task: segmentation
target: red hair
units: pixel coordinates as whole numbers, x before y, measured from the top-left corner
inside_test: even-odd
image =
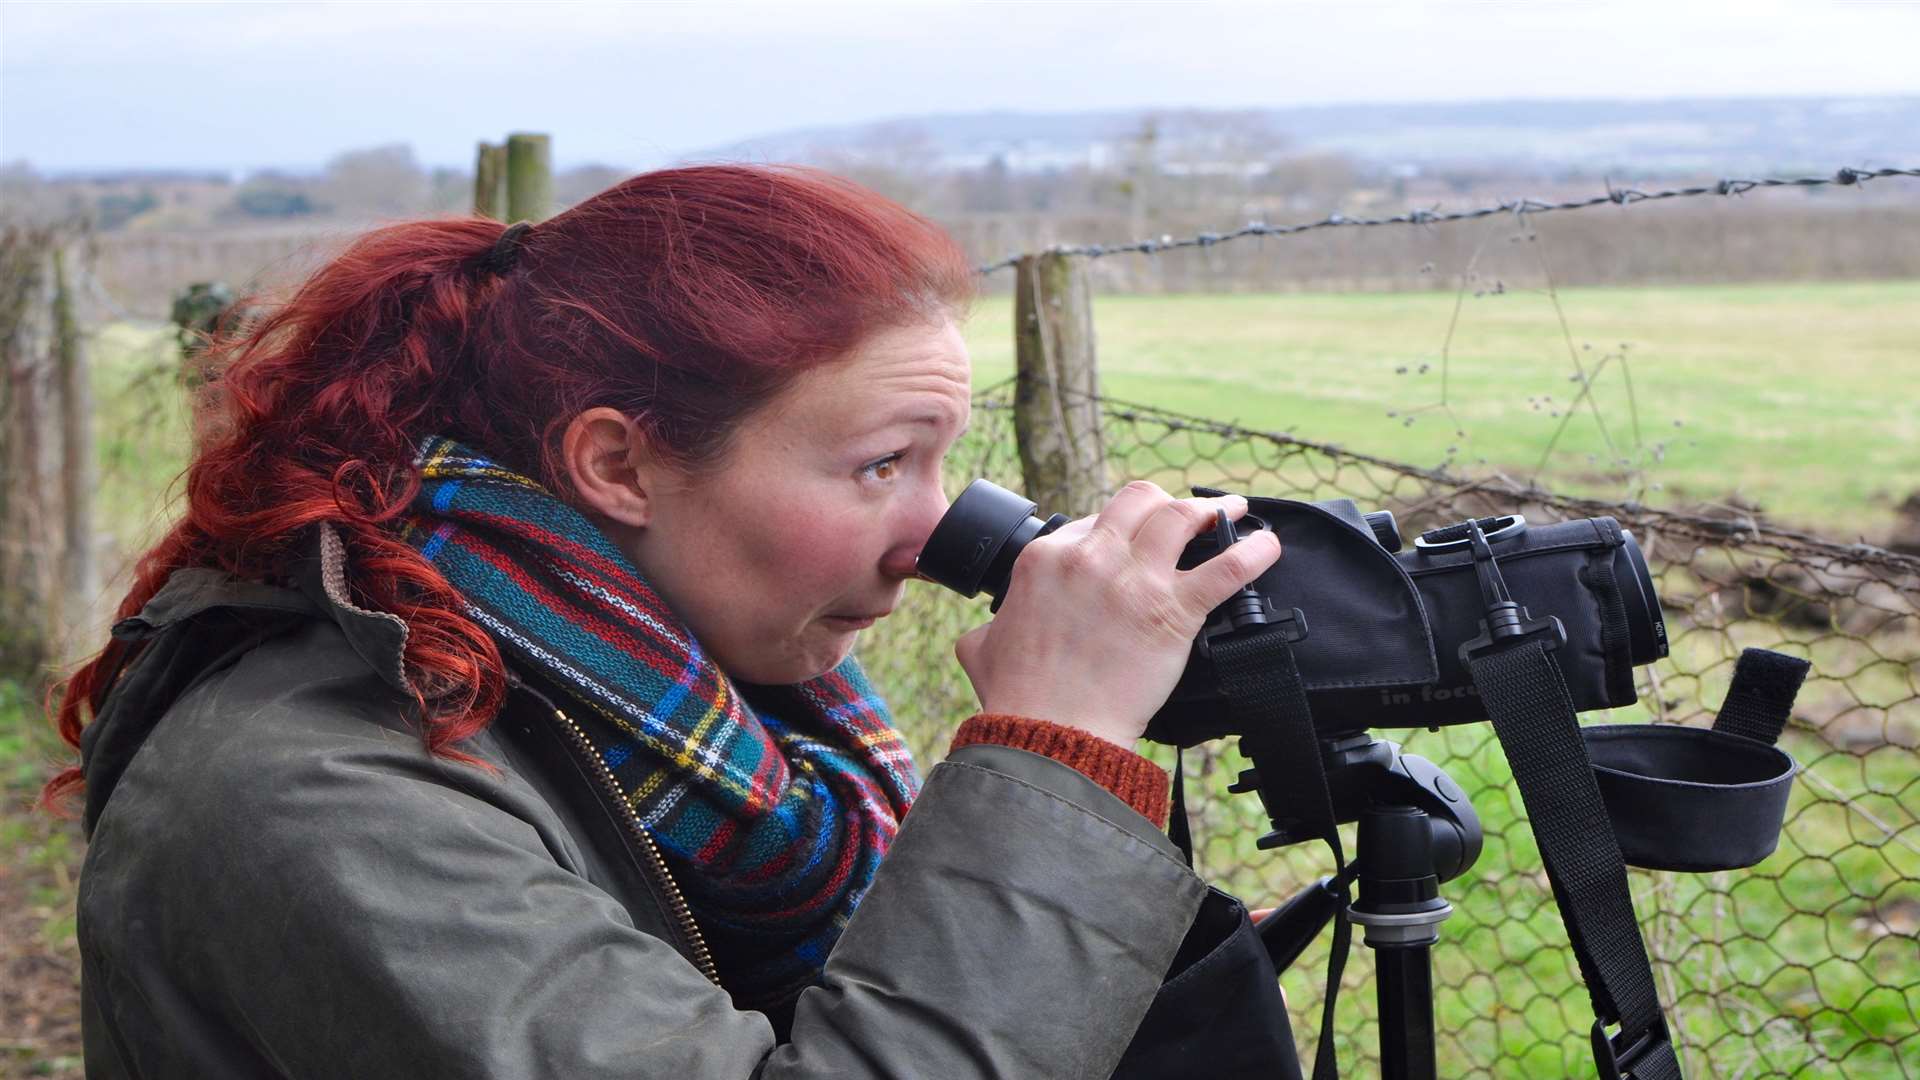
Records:
[[[500,274],[485,268],[504,226],[479,218],[407,222],[370,231],[310,277],[286,303],[238,336],[211,345],[215,397],[187,472],[185,514],[140,560],[116,619],[137,614],[176,568],[211,567],[251,580],[283,577],[307,527],[330,521],[340,532],[357,567],[356,602],[401,615],[410,626],[404,657],[430,751],[459,757],[453,746],[491,722],[504,695],[504,672],[494,641],[462,614],[456,594],[423,557],[389,530],[419,488],[412,462],[418,440],[437,433],[475,446],[570,497],[557,442],[571,419],[586,408],[609,405],[636,419],[658,449],[689,469],[717,464],[739,423],[806,369],[844,355],[875,329],[965,313],[976,281],[964,254],[941,228],[866,188],[816,170],[789,166],[710,165],[658,171],[634,177],[524,232],[514,267]],[[77,749],[82,727],[101,707],[130,643],[112,640],[49,695],[59,733]],[[42,797],[50,802],[85,785],[77,765],[51,779]]]

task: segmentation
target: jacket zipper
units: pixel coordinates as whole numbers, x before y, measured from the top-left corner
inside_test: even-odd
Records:
[[[656,843],[644,829],[632,807],[620,793],[618,786],[600,755],[593,750],[591,742],[575,722],[562,709],[547,703],[582,756],[591,761],[596,775],[604,790],[620,808],[629,833],[639,841],[663,884],[672,912],[693,952],[696,966],[716,986],[720,986],[720,978],[709,949],[693,917],[683,894],[672,876]]]

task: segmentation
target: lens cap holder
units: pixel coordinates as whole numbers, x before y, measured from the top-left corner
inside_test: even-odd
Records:
[[[1748,648],[1738,662],[1726,702],[1711,730],[1671,725],[1587,725],[1580,729],[1598,788],[1625,862],[1641,868],[1693,872],[1739,869],[1759,863],[1776,848],[1796,767],[1792,758],[1774,744],[1789,717],[1792,704],[1810,666],[1805,660],[1759,648]],[[1554,616],[1534,618],[1510,596],[1489,541],[1519,534],[1527,528],[1523,516],[1472,520],[1421,536],[1416,546],[1437,550],[1460,545],[1471,550],[1486,612],[1480,636],[1459,646],[1463,665],[1480,654],[1535,639],[1548,653],[1566,644],[1566,631]]]
[[[1593,725],[1581,729],[1598,786],[1626,863],[1640,868],[1692,872],[1739,869],[1755,865],[1776,850],[1797,763],[1774,744],[1790,715],[1793,700],[1810,666],[1806,660],[1767,650],[1749,647],[1739,659],[1727,698],[1711,730],[1673,725]]]

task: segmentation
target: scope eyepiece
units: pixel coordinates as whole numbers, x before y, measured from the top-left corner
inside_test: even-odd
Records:
[[[916,562],[917,573],[970,599],[984,591],[995,599],[995,611],[1007,587],[1014,561],[1030,540],[1051,532],[1070,519],[1058,513],[1044,521],[1032,515],[1038,504],[984,479],[975,479],[952,504],[929,537]]]

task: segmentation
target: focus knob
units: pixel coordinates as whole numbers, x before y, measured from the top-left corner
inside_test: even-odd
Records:
[[[1402,547],[1402,539],[1392,512],[1387,510],[1380,510],[1365,514],[1365,519],[1376,539],[1388,552],[1399,552]]]

